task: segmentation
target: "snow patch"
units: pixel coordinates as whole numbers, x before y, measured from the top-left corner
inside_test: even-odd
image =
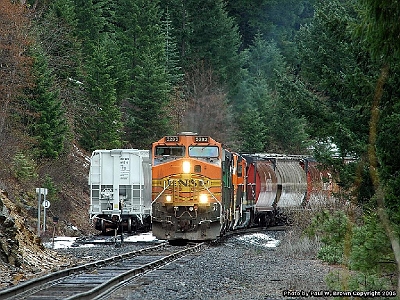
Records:
[[[237,237],[238,240],[243,242],[246,243],[250,244],[267,248],[275,248],[280,244],[280,240],[275,239],[272,237],[266,234],[262,233],[251,233],[253,234],[248,234],[243,236]]]

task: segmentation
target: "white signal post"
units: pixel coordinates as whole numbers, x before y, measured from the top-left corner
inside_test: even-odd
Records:
[[[40,238],[40,233],[41,209],[41,199],[43,194],[43,202],[42,204],[44,208],[44,231],[45,229],[45,224],[46,208],[50,207],[50,202],[46,200],[46,196],[48,191],[47,188],[36,188],[36,192],[38,196],[38,217],[37,234]]]

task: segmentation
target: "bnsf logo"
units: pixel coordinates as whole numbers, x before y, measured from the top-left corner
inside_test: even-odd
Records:
[[[179,179],[170,179],[165,181],[166,185],[174,186],[187,187],[192,187],[209,186],[209,181],[204,182],[206,181],[195,179],[185,179],[187,180]]]

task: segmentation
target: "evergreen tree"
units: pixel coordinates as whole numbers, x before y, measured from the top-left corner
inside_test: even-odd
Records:
[[[396,102],[398,98],[398,74],[400,63],[399,59],[400,47],[398,40],[400,32],[400,26],[398,21],[400,14],[400,2],[392,0],[383,2],[374,0],[361,0],[363,21],[361,24],[361,35],[369,47],[369,52],[381,65],[380,75],[376,83],[374,95],[371,107],[371,113],[368,151],[369,161],[371,165],[370,172],[372,182],[376,193],[375,198],[378,209],[378,215],[385,231],[389,238],[396,263],[398,276],[397,285],[397,294],[400,294],[400,225],[399,221],[400,209],[400,199],[398,195],[399,185],[398,174],[400,170],[396,162],[392,168],[394,160],[391,155],[398,155],[392,151],[394,146],[399,142],[399,130],[392,129],[390,125],[396,126],[398,118],[399,106]],[[383,114],[379,113],[381,106],[385,108]],[[384,90],[389,90],[387,99]],[[389,88],[384,86],[389,82]],[[380,165],[377,163],[380,157]],[[392,142],[388,143],[387,138]]]
[[[122,131],[123,125],[121,119],[121,112],[120,105],[126,94],[126,88],[128,84],[126,82],[126,71],[122,61],[119,45],[116,39],[116,2],[109,0],[97,0],[85,1],[75,0],[75,8],[77,19],[77,36],[82,40],[83,48],[83,55],[85,62],[84,71],[85,77],[83,81],[85,101],[81,107],[81,112],[84,116],[79,122],[80,126],[79,130],[81,143],[86,149],[93,150],[97,148],[117,148],[122,146]]]
[[[101,33],[105,31],[106,25],[107,20],[103,16],[103,7],[108,0],[75,0],[75,10],[77,18],[77,36],[83,40],[87,42],[83,44],[84,54],[90,54],[92,43],[89,41],[96,41],[100,39]]]
[[[265,142],[267,139],[267,131],[264,125],[262,116],[256,107],[248,107],[242,111],[242,113],[238,114],[237,120],[239,129],[236,137],[239,143],[239,151],[246,153],[252,153],[263,152],[265,149]]]
[[[227,83],[231,86],[237,82],[237,76],[241,62],[238,58],[238,52],[240,45],[240,39],[237,27],[233,19],[228,16],[224,2],[221,0],[191,1],[181,0],[169,0],[160,2],[162,8],[170,13],[174,35],[177,39],[177,43],[184,69],[189,71],[201,66],[201,64],[211,67],[214,73],[218,75],[220,82]]]
[[[303,23],[304,25],[312,19],[314,11],[313,6],[314,0],[282,0],[278,1],[274,0],[227,0],[227,8],[230,16],[234,17],[239,26],[239,31],[242,38],[242,49],[245,49],[252,45],[256,35],[260,33],[268,40],[272,40],[276,42],[281,52],[285,55],[286,59],[290,65],[296,64],[296,49],[294,41],[295,34]]]
[[[118,42],[129,72],[127,93],[123,105],[127,141],[135,147],[148,148],[152,142],[169,131],[168,121],[165,109],[171,89],[169,81],[171,77],[167,70],[167,63],[165,49],[165,41],[166,37],[162,30],[161,13],[157,1],[150,2],[144,0],[136,1],[120,0],[116,14]]]
[[[35,19],[35,34],[40,41],[49,66],[54,74],[54,84],[59,91],[59,96],[63,104],[66,119],[70,130],[69,135],[70,140],[75,140],[76,132],[75,126],[81,115],[80,107],[86,107],[83,88],[83,77],[82,67],[83,63],[82,54],[82,41],[78,39],[76,32],[77,21],[74,0],[56,0],[49,3],[47,9],[43,8],[39,10],[42,13],[37,13]],[[66,142],[66,146],[72,144]]]
[[[32,136],[36,137],[37,143],[37,153],[39,157],[57,158],[63,149],[67,131],[67,128],[62,103],[59,98],[59,91],[53,89],[54,82],[54,78],[48,66],[46,58],[38,45],[36,45],[33,55],[34,59],[33,70],[33,75],[35,83],[28,100],[31,110],[31,120],[28,124]]]
[[[369,58],[363,45],[355,41],[350,30],[350,26],[358,21],[354,4],[341,1],[332,1],[328,3],[324,1],[317,1],[315,19],[311,24],[303,27],[298,34],[301,69],[299,74],[306,88],[314,94],[314,104],[310,103],[306,105],[299,104],[299,108],[303,108],[302,113],[308,120],[314,139],[325,139],[329,137],[333,143],[337,145],[342,157],[349,155],[358,156],[364,155],[367,142],[368,126],[360,126],[360,124],[368,124],[369,116],[369,105],[364,101],[372,91],[372,84],[375,67]],[[320,126],[320,117],[325,119],[326,126]],[[320,115],[319,111],[329,111],[329,114]],[[315,112],[321,116],[316,117]]]
[[[86,91],[86,95],[88,98],[88,107],[86,108],[85,115],[82,120],[83,124],[81,128],[81,136],[80,141],[82,146],[89,150],[117,148],[121,147],[121,134],[122,126],[120,109],[117,102],[117,93],[115,87],[116,79],[111,76],[113,72],[113,62],[109,55],[109,49],[115,46],[106,36],[95,49],[87,66]]]
[[[186,106],[184,96],[184,76],[183,69],[180,63],[179,53],[177,48],[176,39],[173,35],[173,26],[168,9],[164,14],[163,21],[162,20],[163,28],[165,55],[165,63],[168,80],[171,89],[169,93],[170,99],[166,107],[166,114],[168,115],[170,122],[170,126],[174,132],[182,131],[181,128],[183,120],[184,111]]]
[[[155,57],[150,54],[146,55],[141,55],[141,66],[135,67],[135,90],[132,99],[129,100],[125,109],[126,119],[127,137],[132,144],[140,148],[149,148],[152,142],[169,132],[169,126],[167,117],[164,112],[167,101],[167,96],[169,89],[166,79],[165,67],[161,66]]]
[[[265,41],[261,35],[257,35],[253,44],[246,53],[246,72],[243,72],[243,82],[238,89],[238,93],[235,97],[235,107],[241,133],[239,134],[244,147],[247,148],[253,143],[253,134],[262,139],[263,146],[258,145],[254,150],[261,151],[275,151],[300,152],[304,150],[303,142],[308,139],[305,129],[306,124],[304,119],[290,101],[286,97],[285,91],[280,87],[281,76],[278,75],[286,72],[286,63],[275,43]],[[253,118],[251,123],[254,131],[251,131],[251,126],[246,122]],[[255,124],[256,120],[259,124]]]
[[[173,29],[171,20],[170,15],[167,11],[162,22],[165,47],[165,61],[166,69],[168,76],[168,81],[172,88],[177,88],[182,85],[183,81],[183,76],[184,76],[182,68],[180,64],[180,60],[175,37],[173,35]]]

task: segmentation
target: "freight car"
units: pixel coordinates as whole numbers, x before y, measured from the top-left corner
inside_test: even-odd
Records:
[[[90,159],[89,183],[90,193],[90,206],[89,211],[90,219],[94,222],[95,228],[105,234],[108,229],[119,229],[129,233],[137,231],[149,231],[151,227],[151,168],[149,150],[125,149],[114,149],[112,150],[95,150]]]
[[[333,200],[332,195],[332,191],[333,187],[331,174],[325,170],[320,170],[319,164],[312,158],[304,156],[271,154],[253,154],[249,155],[243,155],[247,161],[246,192],[246,209],[254,213],[253,222],[263,226],[267,226],[276,224],[276,219],[283,210],[296,208],[307,208],[325,205]]]
[[[208,136],[199,136],[188,131],[174,136],[167,136],[152,144],[152,232],[157,238],[171,241],[188,240],[213,240],[230,230],[256,225],[270,225],[274,223],[279,210],[285,208],[310,206],[330,196],[328,180],[316,167],[316,163],[306,157],[263,154],[241,155],[226,149],[218,142]]]

